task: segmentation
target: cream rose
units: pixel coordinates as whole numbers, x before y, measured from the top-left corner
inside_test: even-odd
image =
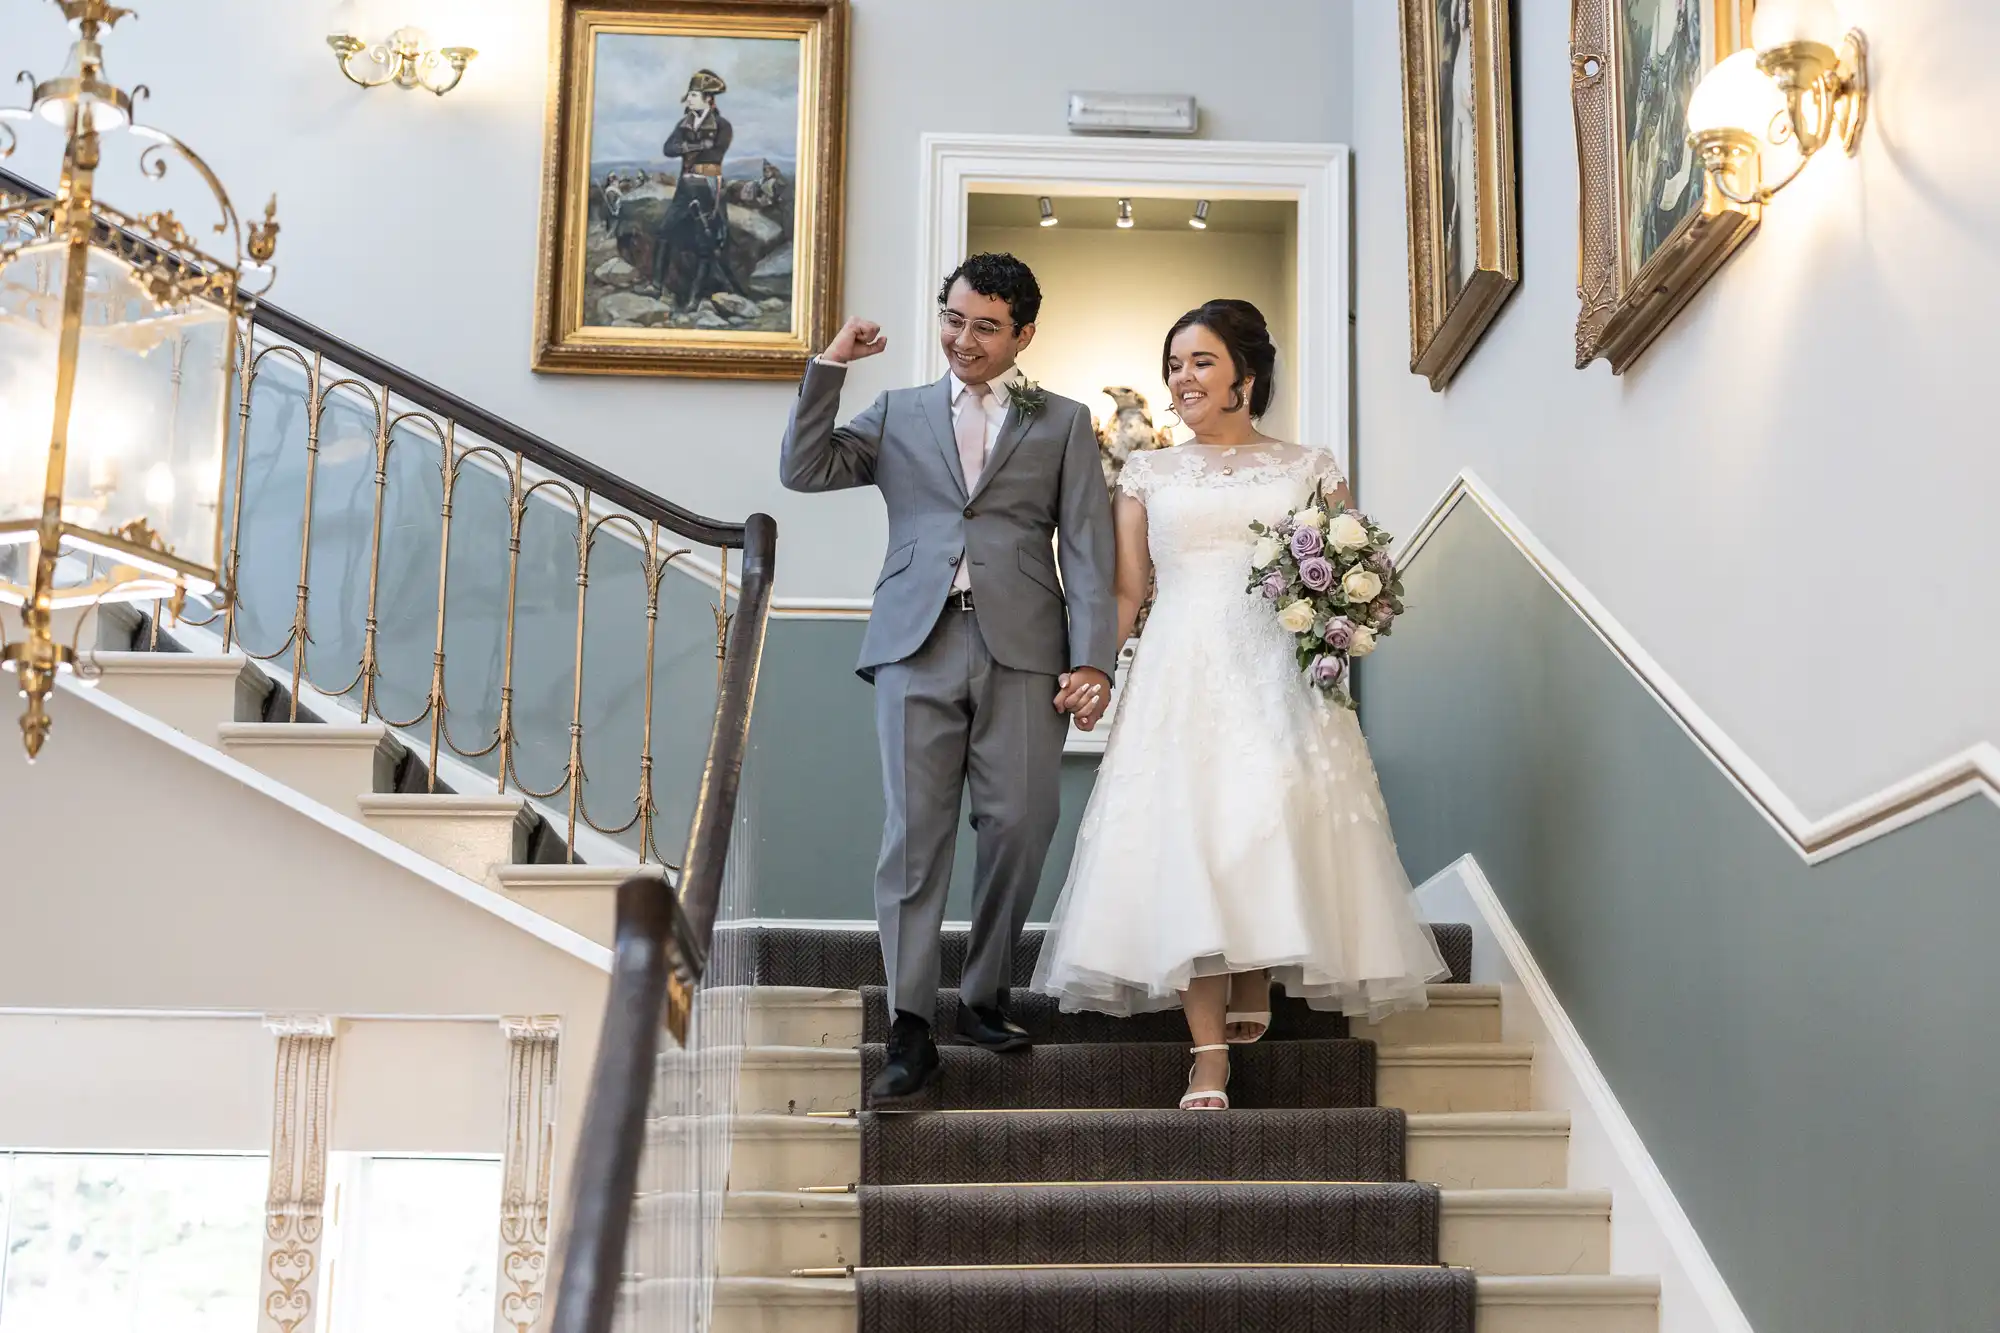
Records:
[[[1372,601],[1382,591],[1382,581],[1378,575],[1364,567],[1357,566],[1346,575],[1342,582],[1343,590],[1350,602],[1363,603]]]
[[[1376,635],[1372,629],[1362,626],[1354,629],[1347,652],[1350,658],[1364,657],[1373,651],[1376,645]]]
[[[1284,549],[1282,544],[1274,537],[1266,536],[1258,540],[1253,551],[1253,570],[1265,569],[1276,561]]]
[[[1351,513],[1341,513],[1333,522],[1328,534],[1330,543],[1338,550],[1347,551],[1358,550],[1368,545],[1370,539],[1366,525]]]
[[[1306,527],[1318,530],[1323,530],[1327,521],[1325,513],[1315,506],[1303,510],[1294,515],[1294,521],[1297,526]]]
[[[1311,629],[1315,619],[1314,609],[1311,603],[1303,598],[1293,602],[1280,609],[1278,613],[1279,623],[1289,632],[1296,634],[1303,633]]]

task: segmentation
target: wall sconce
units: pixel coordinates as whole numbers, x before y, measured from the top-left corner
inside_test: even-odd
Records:
[[[1039,197],[1039,206],[1040,214],[1039,225],[1044,228],[1057,226],[1059,221],[1053,207],[1052,201],[1048,196]]]
[[[1134,225],[1131,203],[1130,199],[1122,198],[1118,200],[1118,212],[1116,224],[1120,229],[1131,229]]]
[[[1198,201],[1188,223],[1191,228],[1198,230],[1206,230],[1208,225],[1207,216],[1209,209],[1209,201],[1204,199]]]
[[[427,35],[414,27],[404,27],[391,34],[387,40],[372,47],[350,34],[329,35],[327,42],[334,52],[343,75],[362,88],[375,88],[391,83],[406,90],[421,88],[441,96],[458,86],[469,63],[479,54],[475,48],[449,47],[429,50]],[[354,58],[364,52],[381,73],[368,75],[357,74],[353,66]],[[436,75],[441,62],[449,66],[450,78],[441,80]]]
[[[1810,21],[1812,4],[1790,7],[1774,3],[1769,14],[1760,8],[1756,21],[1754,48],[1739,51],[1716,65],[1696,89],[1688,110],[1689,140],[1720,192],[1735,204],[1763,204],[1792,181],[1819,150],[1837,141],[1850,156],[1856,151],[1867,109],[1867,45],[1860,30],[1848,31],[1837,49],[1824,44]],[[1767,181],[1763,173],[1768,148],[1789,146],[1798,158],[1778,179]]]

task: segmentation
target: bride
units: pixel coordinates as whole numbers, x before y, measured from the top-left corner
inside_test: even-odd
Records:
[[[1248,302],[1219,299],[1184,315],[1167,334],[1163,373],[1190,443],[1132,455],[1119,477],[1115,513],[1120,638],[1128,636],[1157,571],[1157,596],[1133,663],[1032,984],[1064,1007],[1125,1015],[1182,1005],[1196,1056],[1183,1109],[1227,1109],[1228,1045],[1256,1041],[1269,1026],[1271,981],[1314,1006],[1373,1019],[1426,1003],[1426,983],[1448,973],[1429,931],[1416,918],[1365,742],[1353,712],[1329,704],[1300,677],[1289,637],[1265,600],[1247,591],[1253,519],[1272,523],[1304,504],[1317,481],[1333,503],[1347,503],[1346,484],[1330,454],[1266,437],[1254,426],[1270,402],[1276,353],[1263,316]]]

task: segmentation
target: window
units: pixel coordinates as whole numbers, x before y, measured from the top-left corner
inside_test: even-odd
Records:
[[[238,1333],[255,1325],[267,1165],[263,1156],[0,1153],[0,1333]]]
[[[327,1287],[323,1333],[489,1333],[494,1321],[502,1165],[497,1159],[336,1155],[330,1166],[330,1222],[323,1249]]]

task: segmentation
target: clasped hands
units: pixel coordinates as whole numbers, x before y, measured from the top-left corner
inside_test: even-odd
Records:
[[[1079,730],[1090,732],[1101,718],[1110,702],[1111,681],[1102,671],[1091,667],[1078,667],[1058,678],[1059,688],[1054,700],[1054,707],[1059,711],[1071,714]]]

